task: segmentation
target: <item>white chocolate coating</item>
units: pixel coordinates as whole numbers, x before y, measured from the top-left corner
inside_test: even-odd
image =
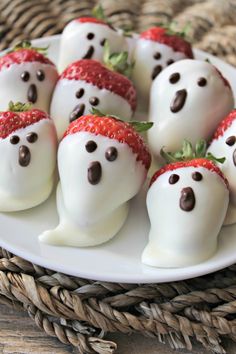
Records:
[[[57,141],[55,128],[52,120],[44,119],[39,122],[18,130],[14,132],[5,139],[0,139],[0,212],[24,210],[35,206],[46,200],[50,194],[52,190],[54,182],[54,174],[56,166],[56,159]],[[26,146],[30,149],[31,158],[28,166],[22,167],[19,163],[19,146]],[[33,143],[29,143],[26,138],[26,135],[32,132],[37,133],[38,137],[37,141]],[[20,139],[19,143],[14,145],[9,142],[12,135],[17,135]]]
[[[149,120],[154,122],[154,126],[148,132],[148,140],[151,150],[156,158],[160,160],[160,151],[162,147],[166,147],[166,151],[175,151],[180,149],[184,139],[188,140],[194,145],[198,139],[202,138],[208,140],[211,138],[219,122],[232,110],[234,103],[232,92],[224,83],[214,66],[204,61],[186,59],[173,64],[164,70],[153,82],[151,90]],[[178,90],[186,90],[187,96],[183,107],[177,112],[173,114],[170,107]],[[179,73],[180,77],[179,81],[173,84],[169,81],[170,76],[175,73]],[[200,78],[205,78],[207,82],[206,86],[200,87],[197,83]]]
[[[135,62],[134,68],[132,74],[132,79],[137,90],[139,99],[141,100],[144,105],[148,104],[151,85],[152,83],[152,73],[155,66],[161,65],[163,69],[168,66],[167,62],[171,59],[175,62],[182,59],[187,57],[181,52],[174,51],[170,46],[149,40],[139,38],[136,43],[135,48],[133,54],[133,59]],[[154,54],[158,52],[162,55],[159,59],[154,59]]]
[[[31,84],[35,84],[37,91],[37,98],[36,102],[32,106],[32,107],[40,109],[44,111],[49,112],[50,102],[54,87],[58,78],[56,67],[48,64],[44,64],[37,62],[28,62],[20,64],[13,64],[7,68],[4,67],[0,72],[0,88],[1,92],[0,103],[0,111],[4,111],[7,110],[10,101],[16,102],[20,102],[24,103],[28,102],[27,94]],[[36,74],[38,70],[43,70],[46,78],[42,81],[38,81]],[[21,79],[21,75],[26,70],[30,75],[29,81],[25,82]]]
[[[128,212],[128,201],[136,195],[139,191],[146,178],[146,170],[142,163],[136,161],[136,157],[127,145],[100,135],[96,136],[90,133],[84,132],[79,132],[64,138],[60,144],[58,154],[58,163],[60,179],[60,184],[58,188],[57,200],[57,204],[60,222],[56,229],[44,232],[40,237],[40,241],[51,244],[58,245],[65,245],[81,247],[98,245],[107,241],[113,237],[123,225],[126,219]],[[89,183],[87,174],[90,163],[96,161],[100,162],[102,169],[102,175],[98,184],[94,185]],[[116,147],[118,154],[116,161],[108,161],[105,157],[105,152],[110,147]],[[86,143],[91,140],[97,143],[97,148],[94,152],[90,153],[86,151],[85,147]]]
[[[62,33],[58,65],[60,73],[70,64],[73,62],[84,58],[90,46],[93,46],[94,50],[93,56],[88,59],[95,59],[99,61],[103,62],[103,52],[104,48],[101,44],[101,40],[107,39],[109,44],[111,53],[124,51],[128,50],[128,46],[125,38],[120,31],[116,31],[112,29],[105,25],[88,22],[89,23],[81,23],[78,21],[71,21],[65,28]],[[90,40],[87,37],[88,33],[93,33],[95,37]]]
[[[81,80],[74,80],[60,79],[57,84],[52,99],[50,113],[51,116],[54,121],[59,139],[61,139],[70,122],[69,121],[69,117],[71,113],[78,104],[85,104],[84,115],[89,114],[93,106],[89,103],[89,99],[96,96],[99,100],[99,104],[93,107],[104,113],[116,115],[125,120],[130,120],[133,113],[131,107],[127,101],[120,96],[105,89],[100,89],[93,85]],[[76,98],[76,93],[80,88],[84,88],[84,95],[80,98]]]
[[[236,136],[236,121],[234,121],[230,127],[224,132],[223,136],[221,136],[217,139],[213,140],[208,149],[208,152],[211,152],[214,156],[219,157],[225,157],[225,162],[222,164],[218,163],[218,166],[222,171],[226,177],[229,183],[230,191],[230,201],[229,206],[224,224],[232,224],[236,222],[236,166],[233,159],[235,148],[236,150],[236,144],[230,146],[226,144],[226,139],[232,136]]]
[[[147,196],[147,205],[151,226],[148,244],[144,250],[142,256],[142,262],[148,265],[158,267],[184,267],[193,265],[204,261],[213,255],[217,247],[217,237],[221,228],[227,210],[229,199],[229,192],[221,178],[217,174],[202,167],[188,167],[169,171],[160,176],[152,185],[149,190]],[[195,207],[190,211],[185,211],[180,208],[180,200],[182,188],[191,187],[195,196]],[[193,181],[191,174],[196,171],[200,172],[204,178],[200,181]],[[171,174],[176,174],[180,177],[177,183],[171,185],[168,181]]]

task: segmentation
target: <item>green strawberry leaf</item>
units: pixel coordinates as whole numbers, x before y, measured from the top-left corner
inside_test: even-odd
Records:
[[[209,160],[213,161],[214,163],[218,163],[222,164],[224,163],[226,159],[225,157],[219,158],[216,157],[209,152],[208,152],[205,157],[206,158]]]
[[[90,113],[97,116],[102,117],[106,115],[99,110],[93,107],[90,109]]]
[[[129,121],[128,123],[139,133],[140,133],[144,132],[148,130],[152,127],[154,123],[153,122],[139,121]]]
[[[104,10],[102,6],[100,5],[102,4],[98,4],[92,9],[92,13],[93,17],[94,17],[100,20],[105,20],[103,21],[107,22],[107,18],[104,12]]]
[[[177,27],[178,23],[175,21],[171,21],[170,23],[162,24],[164,23],[157,24],[161,27],[165,29],[167,34],[171,35],[175,35],[189,41],[188,34],[191,28],[191,23],[189,22],[186,23],[184,27],[180,30],[177,29]]]
[[[15,44],[15,45],[8,53],[14,52],[23,49],[32,49],[44,55],[47,55],[47,53],[49,46],[45,47],[33,47],[30,41],[28,40],[24,40]]]
[[[32,104],[28,103],[23,103],[19,102],[13,103],[13,101],[10,101],[8,105],[8,111],[15,112],[22,112],[30,110],[32,106]]]

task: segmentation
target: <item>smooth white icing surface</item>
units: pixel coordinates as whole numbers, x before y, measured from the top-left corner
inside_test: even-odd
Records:
[[[107,26],[93,23],[89,22],[85,23],[81,23],[78,21],[71,21],[65,28],[62,34],[61,41],[59,56],[59,60],[58,65],[60,73],[70,64],[76,60],[83,59],[88,50],[90,46],[94,46],[94,51],[93,56],[89,59],[95,59],[103,62],[103,52],[104,48],[101,44],[102,39],[107,39],[109,44],[111,53],[124,51],[128,50],[128,46],[125,38],[120,31],[113,30]],[[94,38],[90,40],[86,37],[90,33],[94,33]]]
[[[151,225],[148,244],[144,250],[142,256],[142,262],[148,265],[158,267],[184,267],[199,263],[204,261],[213,255],[217,247],[217,238],[224,220],[228,205],[229,199],[229,193],[223,181],[217,174],[202,167],[188,167],[169,171],[160,176],[152,185],[149,190],[147,196],[147,207]],[[195,197],[195,206],[193,210],[188,212],[181,209],[179,205],[182,188],[190,187],[193,189]],[[200,181],[194,181],[191,176],[194,171],[200,172],[204,178]],[[176,184],[169,184],[168,179],[173,174],[178,174],[180,178]]]
[[[39,122],[18,130],[14,132],[5,139],[0,139],[0,212],[21,210],[33,207],[41,203],[48,198],[52,190],[54,181],[54,175],[56,164],[56,159],[57,141],[55,127],[51,120],[46,119]],[[19,147],[23,145],[27,146],[31,154],[31,159],[28,166],[22,167],[19,163]],[[26,135],[34,131],[38,136],[38,140],[33,143],[29,143],[26,139]],[[19,143],[14,145],[9,142],[12,135],[17,135],[20,139]]]
[[[211,152],[214,156],[219,157],[225,157],[225,162],[222,164],[218,163],[218,166],[222,171],[226,177],[229,183],[230,189],[230,201],[229,206],[224,224],[232,224],[236,222],[236,166],[233,160],[233,154],[236,148],[236,143],[232,146],[226,145],[226,139],[232,136],[236,136],[236,121],[234,121],[230,127],[224,132],[223,136],[221,136],[217,139],[212,141],[208,149],[208,152]]]
[[[60,179],[57,196],[57,206],[60,219],[60,222],[56,229],[44,232],[40,237],[40,241],[51,244],[76,246],[80,247],[96,245],[107,241],[113,237],[123,225],[126,219],[128,212],[128,206],[127,202],[137,194],[145,180],[147,172],[142,163],[136,161],[136,157],[127,145],[100,135],[96,136],[90,133],[84,132],[80,132],[66,137],[62,141],[59,146],[58,157],[58,164]],[[102,177],[98,184],[93,185],[88,182],[87,174],[90,163],[96,161],[100,162],[102,169]],[[110,147],[116,147],[118,151],[118,156],[116,160],[111,162],[106,160],[105,155],[105,151]],[[91,153],[87,152],[85,148],[86,143],[91,140],[97,143],[97,149]]]
[[[152,82],[152,78],[151,78],[153,70],[156,65],[160,65],[164,68],[168,66],[167,61],[171,59],[177,61],[186,58],[186,57],[183,53],[175,51],[170,47],[164,44],[159,43],[149,40],[139,38],[136,42],[135,48],[133,52],[133,58],[135,62],[134,68],[132,74],[132,79],[137,90],[139,99],[141,99],[143,104],[146,105],[148,104],[150,90]],[[154,54],[158,51],[161,55],[160,59],[154,59]]]
[[[61,79],[58,82],[54,91],[51,104],[50,114],[55,123],[58,136],[60,140],[69,124],[69,117],[71,113],[78,104],[85,104],[85,109],[83,114],[90,114],[93,106],[89,102],[89,98],[96,97],[99,99],[99,104],[93,107],[105,114],[111,114],[119,116],[121,119],[129,121],[131,118],[133,113],[131,107],[127,101],[120,96],[113,93],[105,89],[100,89],[93,85],[81,80],[74,80]],[[80,88],[84,88],[84,95],[80,98],[76,98],[76,93]]]
[[[181,148],[183,140],[186,139],[195,144],[198,139],[202,138],[208,140],[211,138],[218,124],[232,109],[234,105],[234,101],[232,93],[228,86],[227,87],[213,65],[203,61],[186,59],[173,64],[164,70],[153,82],[151,90],[149,116],[149,120],[154,122],[154,126],[148,132],[148,142],[152,152],[157,159],[160,158],[160,151],[162,147],[166,147],[166,151],[175,151]],[[171,112],[170,107],[177,91],[184,89],[187,91],[187,97],[184,105],[182,109],[176,113]],[[180,80],[174,84],[169,83],[169,79],[172,73],[180,73]],[[203,87],[198,86],[197,82],[199,78],[203,78],[207,79],[207,85]]]
[[[49,112],[50,102],[54,87],[58,78],[58,74],[56,68],[54,66],[37,62],[28,62],[20,64],[12,64],[10,67],[6,68],[5,67],[0,70],[0,89],[1,93],[0,98],[0,110],[3,111],[7,110],[10,101],[16,102],[20,102],[24,103],[28,102],[27,93],[31,84],[35,84],[37,89],[37,100],[32,106],[32,107],[40,109],[44,111]],[[42,70],[45,74],[45,78],[42,82],[37,79],[36,73],[38,70]],[[21,79],[21,74],[26,70],[30,75],[29,81],[25,82]]]

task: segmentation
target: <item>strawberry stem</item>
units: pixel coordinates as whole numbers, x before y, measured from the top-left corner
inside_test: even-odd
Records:
[[[104,45],[103,60],[106,67],[111,70],[114,71],[118,72],[124,75],[129,78],[131,77],[132,71],[134,66],[134,62],[129,63],[128,58],[129,55],[127,51],[125,51],[118,53],[110,53],[110,47],[108,41],[106,40]]]
[[[47,53],[49,46],[45,47],[36,47],[32,46],[32,45],[31,41],[27,40],[23,40],[15,44],[15,46],[7,53],[13,52],[24,49],[30,49],[35,50],[35,51],[44,55],[47,55]]]
[[[106,22],[108,22],[107,19],[106,15],[105,15],[103,7],[102,8],[101,4],[97,4],[97,5],[93,7],[92,12],[93,17],[97,18],[95,19],[104,20]]]
[[[8,111],[15,112],[22,112],[30,110],[32,105],[29,103],[23,103],[19,102],[13,103],[13,101],[10,101],[8,105]]]

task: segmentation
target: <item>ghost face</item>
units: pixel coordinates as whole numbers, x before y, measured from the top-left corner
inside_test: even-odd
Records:
[[[88,23],[81,23],[78,21],[73,21],[67,25],[63,32],[62,37],[59,58],[59,70],[62,71],[70,64],[74,61],[81,59],[94,59],[98,60],[102,62],[103,58],[104,45],[106,40],[108,41],[111,53],[127,50],[127,43],[125,39],[121,33],[110,27],[105,25],[100,24]]]
[[[201,167],[196,168],[192,167],[186,167],[164,173],[153,183],[148,192],[147,197],[147,205],[151,226],[149,237],[149,244],[145,249],[142,258],[143,263],[154,266],[167,267],[178,267],[187,266],[198,263],[208,258],[215,252],[217,243],[217,237],[224,219],[228,205],[229,193],[221,177],[205,168]]]
[[[14,132],[6,138],[0,140],[0,149],[1,153],[0,160],[0,210],[4,211],[19,210],[28,208],[38,204],[41,199],[48,196],[51,192],[56,162],[56,151],[57,145],[55,128],[52,121],[48,120],[43,120],[39,122]]]
[[[218,124],[233,108],[234,102],[231,89],[227,86],[213,65],[203,61],[193,60],[184,60],[173,64],[162,72],[154,81],[151,90],[149,119],[155,123],[153,127],[148,133],[148,138],[151,149],[157,158],[160,156],[160,150],[164,145],[168,151],[175,151],[180,149],[183,140],[186,139],[195,144],[197,140],[201,138],[209,140],[213,134]]]
[[[29,62],[31,63],[14,64],[7,68],[3,68],[0,72],[0,85],[1,89],[0,108],[1,111],[7,110],[10,101],[17,102],[30,102],[34,108],[35,107],[47,112],[49,111],[51,96],[58,77],[58,75],[55,67],[51,65],[48,65],[37,62]]]
[[[85,132],[81,132],[68,136],[60,143],[58,155],[58,164],[61,183],[61,187],[65,208],[71,219],[81,226],[87,226],[100,221],[116,210],[120,206],[137,194],[143,183],[146,177],[146,169],[141,163],[136,161],[136,157],[130,148],[125,143],[120,143],[115,140]]]
[[[91,113],[93,107],[105,114],[111,114],[116,115],[125,120],[129,120],[132,116],[132,109],[128,102],[120,96],[113,93],[105,89],[98,89],[97,87],[80,80],[69,80],[63,79],[58,81],[53,96],[51,106],[50,114],[56,126],[58,137],[60,139],[70,123],[83,115]]]
[[[149,94],[152,82],[160,73],[165,67],[170,65],[179,60],[186,58],[186,57],[183,53],[174,51],[172,48],[164,44],[157,43],[150,40],[142,39],[138,39],[136,43],[135,49],[133,54],[135,63],[132,75],[132,77],[134,84],[138,91],[140,98],[147,101],[149,98]]]

